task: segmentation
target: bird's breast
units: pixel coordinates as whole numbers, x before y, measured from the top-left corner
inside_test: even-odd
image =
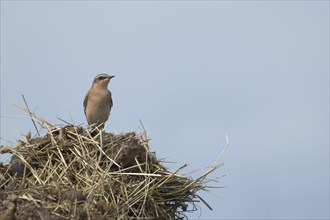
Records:
[[[86,109],[86,116],[89,124],[100,123],[104,123],[108,119],[112,105],[111,93],[107,90],[106,92],[104,91],[91,91],[88,96],[88,99]]]

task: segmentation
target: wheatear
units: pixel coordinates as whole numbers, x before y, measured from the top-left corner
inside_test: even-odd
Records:
[[[96,75],[94,79],[92,85],[90,89],[87,93],[83,102],[84,110],[88,124],[91,125],[95,125],[102,129],[104,128],[104,123],[108,120],[113,103],[111,93],[107,87],[111,78],[115,77],[104,73]]]

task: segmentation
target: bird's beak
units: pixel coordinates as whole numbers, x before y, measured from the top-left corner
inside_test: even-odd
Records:
[[[114,75],[110,75],[109,78],[110,79],[116,77]]]

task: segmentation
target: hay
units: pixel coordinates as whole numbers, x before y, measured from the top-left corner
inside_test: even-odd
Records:
[[[0,147],[0,154],[11,152],[13,157],[9,165],[0,165],[0,210],[1,214],[12,210],[7,216],[15,216],[0,219],[47,219],[185,219],[187,212],[196,211],[195,204],[202,201],[208,207],[210,206],[195,193],[201,190],[206,190],[208,181],[205,177],[222,165],[217,163],[213,166],[203,175],[197,179],[193,179],[188,176],[177,174],[188,165],[182,166],[173,172],[167,170],[149,149],[149,140],[145,132],[138,134],[134,132],[122,134],[103,133],[95,128],[93,131],[74,125],[63,127],[47,125],[48,131],[45,136],[31,138],[31,134],[27,135],[26,140],[21,140],[16,148]],[[27,212],[23,210],[35,210]]]

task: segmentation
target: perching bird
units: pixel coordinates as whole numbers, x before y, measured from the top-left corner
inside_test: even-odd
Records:
[[[87,93],[83,102],[84,110],[88,124],[91,125],[95,125],[102,129],[104,128],[104,123],[108,120],[113,103],[111,93],[107,87],[111,78],[115,76],[103,73],[97,75],[94,79],[92,85],[90,89]]]

